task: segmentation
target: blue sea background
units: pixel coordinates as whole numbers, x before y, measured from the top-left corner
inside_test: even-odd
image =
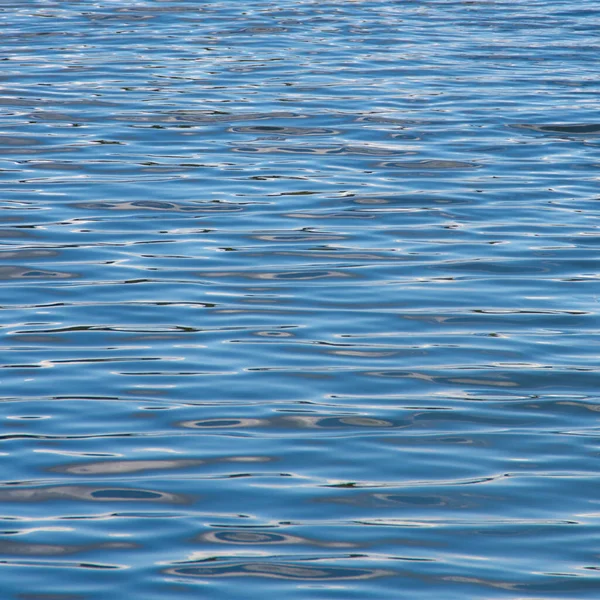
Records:
[[[584,600],[600,597],[599,267],[600,85],[598,54],[600,7],[596,1],[322,0],[224,1],[2,0],[0,67],[0,596],[1,600],[228,599]]]

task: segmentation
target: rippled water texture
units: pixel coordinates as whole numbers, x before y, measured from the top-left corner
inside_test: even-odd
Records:
[[[598,375],[600,112],[597,52],[600,11],[597,2],[409,0],[140,1],[1,0],[0,173],[2,180],[0,238],[1,374],[0,597],[4,600],[225,599],[266,598],[342,600],[589,599],[600,597],[599,379]]]

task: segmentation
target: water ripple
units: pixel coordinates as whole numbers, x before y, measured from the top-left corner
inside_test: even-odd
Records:
[[[429,0],[397,2],[325,0],[193,3],[185,0],[65,2],[2,2],[3,75],[0,93],[0,457],[0,561],[2,600],[103,600],[119,596],[149,600],[205,595],[223,599],[272,595],[288,598],[541,599],[585,600],[598,597],[599,481],[598,261],[599,87],[595,57],[600,12],[594,3]]]

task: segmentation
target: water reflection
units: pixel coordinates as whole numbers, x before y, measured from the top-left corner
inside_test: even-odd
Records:
[[[594,134],[600,134],[600,124],[566,124],[541,125],[539,124],[524,124],[514,125],[513,127],[518,128],[527,129],[544,133],[573,134],[579,135]]]
[[[61,465],[50,469],[50,471],[64,473],[68,473],[78,475],[105,475],[125,473],[134,473],[159,470],[185,468],[201,464],[205,461],[198,460],[138,460],[120,461],[114,460],[81,464]]]
[[[64,279],[70,279],[79,277],[79,274],[66,272],[44,270],[36,268],[31,268],[15,266],[0,266],[0,280],[23,279],[23,280]]]
[[[204,534],[197,539],[201,541],[216,543],[248,545],[277,544],[291,544],[303,542],[303,540],[294,536],[276,533],[239,530],[241,531],[215,531]]]
[[[234,133],[242,133],[266,135],[286,136],[326,136],[337,135],[342,132],[327,128],[278,126],[268,125],[259,125],[255,126],[235,126],[229,130]]]
[[[150,490],[127,488],[98,488],[82,486],[49,486],[33,488],[29,487],[22,488],[17,481],[18,486],[0,489],[0,502],[44,502],[54,500],[113,501],[173,503],[178,504],[186,502],[186,498],[181,495]]]
[[[562,0],[520,2],[393,2],[324,0],[253,2],[65,2],[2,2],[3,75],[0,96],[0,350],[0,456],[0,556],[2,600],[102,600],[116,594],[132,600],[205,595],[227,598],[242,596],[306,598],[504,598],[554,596],[584,600],[598,597],[597,519],[598,309],[598,141],[597,7],[589,0],[568,7]]]
[[[138,545],[134,543],[120,542],[106,543],[86,546],[49,544],[40,544],[0,540],[0,555],[17,556],[60,556],[80,553],[98,549],[101,550],[128,550],[137,549]]]
[[[295,580],[345,580],[368,579],[388,574],[385,570],[370,569],[355,569],[343,567],[329,567],[321,565],[315,566],[305,566],[295,563],[273,563],[250,562],[231,563],[219,566],[190,566],[170,568],[165,571],[168,575],[176,575],[186,577],[202,578],[219,577],[262,577]]]

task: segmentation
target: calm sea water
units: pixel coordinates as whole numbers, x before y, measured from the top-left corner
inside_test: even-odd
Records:
[[[1,368],[0,596],[3,600],[216,599],[583,599],[600,597],[599,267],[600,91],[597,56],[600,9],[597,2],[410,0],[153,1],[3,0],[0,4],[2,43],[0,59],[0,270]]]

